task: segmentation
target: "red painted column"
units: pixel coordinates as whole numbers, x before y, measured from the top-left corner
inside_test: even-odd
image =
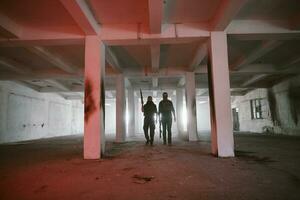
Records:
[[[228,59],[227,40],[227,36],[225,32],[211,32],[210,51],[210,66],[208,67],[209,85],[211,116],[211,137],[212,153],[221,157],[229,157],[234,156],[234,148],[233,131],[231,113],[231,105],[229,73]]]
[[[105,64],[105,48],[103,43],[99,40],[97,36],[87,36],[85,42],[85,80],[84,119],[84,159],[99,159],[105,148],[104,118],[105,95],[104,86]]]

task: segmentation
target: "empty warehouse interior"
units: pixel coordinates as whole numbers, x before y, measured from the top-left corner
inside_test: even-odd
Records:
[[[300,199],[300,1],[295,0],[75,0],[1,0],[0,5],[0,199],[160,199]],[[142,100],[145,104],[149,95],[158,108],[166,91],[174,106],[176,118],[172,120],[172,145],[163,145],[163,128],[157,119],[153,145],[146,145],[143,127],[145,122],[142,110]]]

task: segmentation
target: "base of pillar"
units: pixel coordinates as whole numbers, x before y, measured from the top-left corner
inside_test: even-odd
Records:
[[[234,152],[230,153],[226,153],[220,154],[219,152],[218,157],[222,158],[226,158],[235,157],[235,156]]]
[[[117,139],[113,142],[118,143],[123,143],[127,141],[124,139]]]
[[[100,155],[98,156],[85,156],[84,154],[84,159],[87,160],[95,160],[100,159]]]

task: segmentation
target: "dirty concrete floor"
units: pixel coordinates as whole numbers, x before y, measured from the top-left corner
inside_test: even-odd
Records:
[[[82,136],[61,137],[7,145],[0,145],[0,199],[6,200],[11,199],[25,200],[30,199],[96,199],[111,200],[116,199],[120,200],[181,199],[185,200],[192,199],[198,200],[203,199],[264,199],[300,199],[300,137],[244,135],[235,135],[236,158],[219,159],[210,155],[210,145],[208,141],[192,142],[175,142],[171,147],[158,144],[152,147],[144,145],[143,141],[134,141],[118,144],[107,142],[107,152],[103,160],[82,160]]]

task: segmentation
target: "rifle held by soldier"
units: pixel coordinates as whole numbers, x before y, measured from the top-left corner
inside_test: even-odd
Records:
[[[144,104],[142,91],[140,88],[140,95],[142,107],[142,112],[144,112]]]

